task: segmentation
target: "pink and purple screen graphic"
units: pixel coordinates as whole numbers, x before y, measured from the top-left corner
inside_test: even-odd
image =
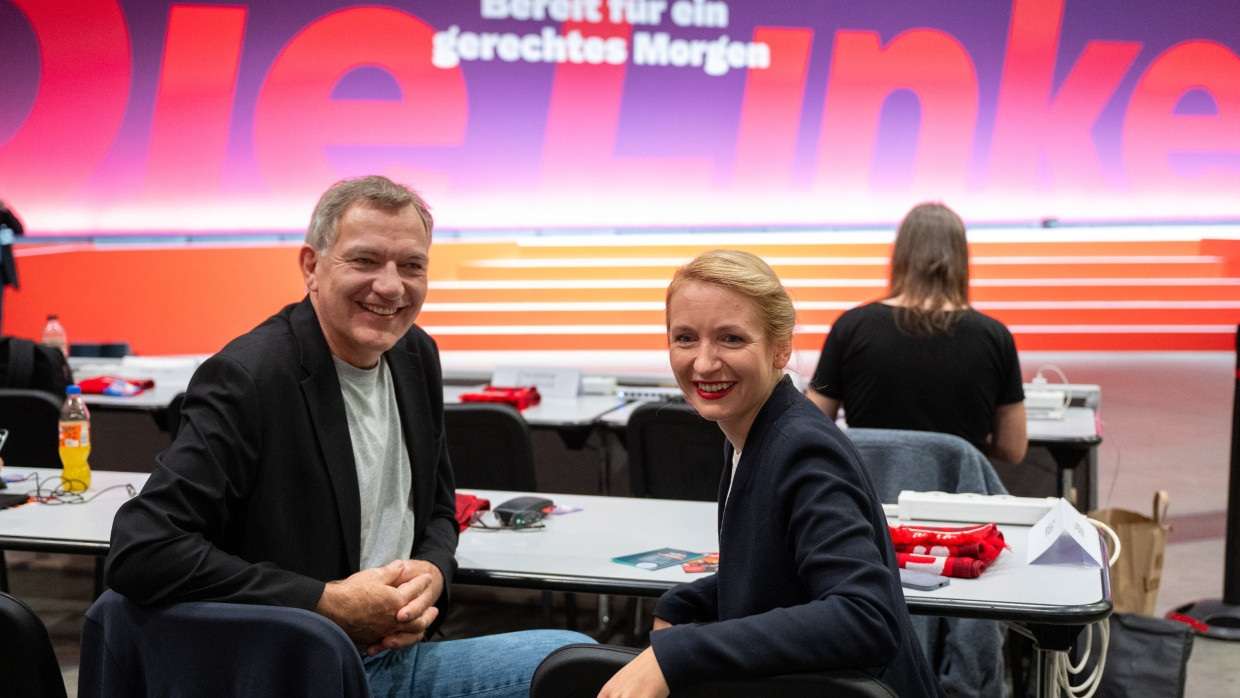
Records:
[[[1025,222],[1048,218],[1082,221],[1235,220],[1240,217],[1240,3],[1211,0],[1010,0],[840,2],[791,0],[466,0],[364,4],[302,0],[210,4],[116,0],[0,0],[0,41],[6,57],[0,80],[0,193],[37,233],[301,230],[318,194],[340,177],[380,172],[421,189],[443,227],[466,229],[819,225],[893,221],[918,200],[944,200],[973,220]]]

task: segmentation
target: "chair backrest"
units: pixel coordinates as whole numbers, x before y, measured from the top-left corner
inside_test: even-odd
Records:
[[[0,592],[0,659],[4,681],[3,695],[12,698],[63,698],[67,693],[49,634],[41,619],[22,601],[8,594]]]
[[[142,608],[109,589],[88,610],[83,624],[78,693],[81,697],[145,695],[210,696],[329,696],[369,697],[370,691],[360,654],[345,632],[325,617],[303,609],[260,605],[205,602],[176,603],[162,608]]]
[[[528,425],[516,409],[504,403],[473,403],[447,404],[444,408],[445,429],[448,448],[457,487],[522,491],[537,491],[532,441]]]
[[[132,350],[128,342],[120,342],[94,343],[70,343],[70,357],[93,357],[122,358],[132,354]]]
[[[180,392],[171,399],[167,407],[161,414],[157,413],[156,421],[158,425],[175,439],[179,430],[181,419],[181,409],[185,396],[185,392]]]
[[[931,432],[882,429],[850,428],[845,432],[859,450],[882,502],[897,503],[900,490],[959,492],[985,494],[1007,494],[989,460],[972,444],[958,436]],[[1004,630],[997,621],[927,616],[915,616],[912,621],[919,643],[930,660],[930,668],[948,695],[999,695],[1003,692],[1004,660]]]
[[[735,680],[713,680],[671,692],[670,698],[734,698],[775,695],[785,698],[818,698],[822,696],[841,698],[895,698],[896,694],[883,681],[858,671],[836,671],[781,675],[757,679]],[[532,679],[530,698],[593,698],[610,678],[640,652],[637,648],[590,644],[571,644],[556,649],[541,662]]]
[[[59,401],[64,399],[65,389],[72,381],[72,373],[64,355],[59,349],[42,345],[29,339],[5,336],[0,338],[0,387],[39,390],[46,391]]]
[[[3,452],[6,465],[13,467],[35,467],[60,468],[58,445],[58,422],[63,398],[57,399],[44,390],[0,388],[0,427],[7,429],[9,433]]]
[[[959,436],[932,432],[886,429],[848,428],[845,433],[859,450],[874,483],[880,500],[887,503],[895,503],[901,490],[960,492],[987,494],[1007,494],[1006,490],[990,462],[975,446]]]
[[[625,428],[631,486],[634,496],[705,501],[716,501],[725,458],[724,451],[725,437],[718,425],[701,417],[691,405],[678,402],[651,402],[639,406],[632,413]]]

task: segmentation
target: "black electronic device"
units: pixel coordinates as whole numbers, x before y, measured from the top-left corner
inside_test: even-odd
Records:
[[[550,499],[534,496],[522,496],[508,500],[493,508],[493,512],[503,526],[516,529],[532,526],[544,518],[554,504]]]
[[[28,495],[24,494],[0,494],[0,509],[6,509],[12,507],[23,505],[29,501]]]
[[[950,580],[946,577],[916,570],[900,568],[899,572],[902,586],[917,590],[928,591],[936,589],[949,584]]]

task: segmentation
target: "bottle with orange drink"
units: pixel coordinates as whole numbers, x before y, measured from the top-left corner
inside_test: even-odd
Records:
[[[89,413],[81,397],[81,388],[77,385],[71,385],[66,388],[66,397],[61,410],[59,425],[59,452],[63,468],[61,477],[63,489],[70,492],[80,492],[90,488],[91,474],[88,462],[88,458],[91,448]]]

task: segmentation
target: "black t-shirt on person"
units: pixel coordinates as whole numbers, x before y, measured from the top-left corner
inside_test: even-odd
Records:
[[[893,306],[876,302],[848,310],[835,322],[826,340],[811,384],[819,393],[841,401],[849,427],[904,429],[956,434],[986,451],[985,441],[993,429],[996,407],[1024,400],[1019,362],[1012,335],[1002,323],[972,309],[965,310],[949,333],[938,333],[930,337],[911,337],[896,329]]]

